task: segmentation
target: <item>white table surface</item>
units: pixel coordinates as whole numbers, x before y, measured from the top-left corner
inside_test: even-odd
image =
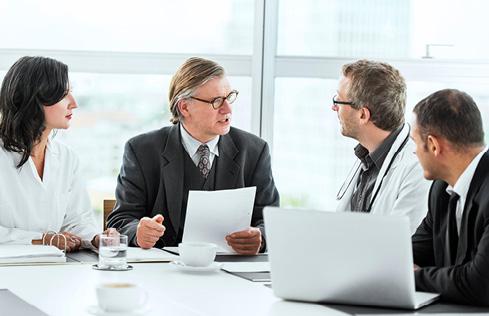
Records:
[[[148,294],[149,311],[143,315],[244,315],[248,316],[257,315],[346,315],[321,305],[284,302],[274,296],[272,290],[260,283],[254,283],[220,271],[209,273],[195,273],[183,272],[173,265],[166,263],[135,263],[133,271],[116,272],[95,270],[88,264],[0,267],[0,288],[7,288],[24,300],[52,316],[90,315],[88,308],[96,304],[95,288],[98,284],[108,282],[130,282],[140,285]]]
[[[143,263],[133,264],[134,270],[121,272],[101,271],[92,269],[91,264],[77,264],[70,264],[29,266],[0,266],[0,288],[6,288],[27,302],[51,316],[67,316],[90,315],[89,308],[96,305],[95,287],[100,283],[115,282],[129,282],[141,286],[148,294],[149,310],[142,315],[170,315],[185,316],[190,315],[275,316],[308,316],[365,314],[374,315],[394,314],[399,315],[452,315],[469,312],[471,316],[480,315],[488,315],[488,308],[481,310],[470,307],[452,307],[448,309],[441,305],[430,306],[415,312],[411,311],[375,309],[350,306],[328,306],[316,304],[283,301],[274,296],[272,290],[261,283],[256,283],[219,271],[208,273],[195,273],[183,272],[170,263]],[[0,306],[0,316],[5,312],[4,307]]]

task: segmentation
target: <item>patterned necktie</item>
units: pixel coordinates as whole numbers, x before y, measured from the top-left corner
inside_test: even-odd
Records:
[[[450,262],[450,265],[454,265],[455,263],[457,252],[459,235],[458,234],[456,216],[457,203],[460,197],[457,193],[453,192],[450,197],[448,205],[447,230],[447,246],[448,258]]]
[[[200,157],[198,165],[199,170],[201,174],[206,179],[208,175],[210,170],[209,161],[210,151],[207,145],[203,144],[205,145],[200,145],[197,151]]]

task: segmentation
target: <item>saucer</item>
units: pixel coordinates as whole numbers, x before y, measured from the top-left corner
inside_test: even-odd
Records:
[[[145,315],[150,309],[149,303],[137,309],[130,311],[112,311],[114,312],[106,311],[104,310],[97,305],[94,305],[88,306],[87,311],[91,314],[97,316],[134,316]]]
[[[203,267],[198,267],[185,265],[182,261],[173,261],[169,263],[173,265],[182,271],[195,272],[210,272],[217,271],[221,268],[222,264],[217,262],[214,262],[207,266]]]
[[[93,263],[92,268],[96,270],[109,271],[128,271],[133,269],[133,266],[129,265],[125,266],[127,267],[123,269],[107,267],[108,268],[101,268],[97,265],[99,264],[94,264]]]

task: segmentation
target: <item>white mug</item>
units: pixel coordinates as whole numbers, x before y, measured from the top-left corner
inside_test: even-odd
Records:
[[[147,293],[140,287],[135,284],[119,282],[114,282],[112,283],[104,283],[97,286],[96,291],[98,304],[101,309],[107,312],[126,312],[133,311],[144,306],[147,301]]]
[[[210,265],[214,261],[216,254],[217,249],[216,245],[212,243],[202,242],[184,242],[179,244],[178,248],[179,250],[179,255],[184,264],[188,266],[197,267],[205,267]]]

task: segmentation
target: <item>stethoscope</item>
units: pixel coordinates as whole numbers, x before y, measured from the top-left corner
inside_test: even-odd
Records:
[[[409,139],[410,135],[410,130],[411,128],[409,124],[407,124],[408,128],[408,132],[406,136],[398,149],[393,155],[388,165],[372,198],[366,211],[366,212],[370,212],[373,204],[379,192],[385,177],[389,171],[398,154],[403,150]],[[356,177],[362,167],[362,164],[359,158],[355,164],[354,164],[347,177],[340,188],[336,196],[336,200],[341,200],[352,183]]]

